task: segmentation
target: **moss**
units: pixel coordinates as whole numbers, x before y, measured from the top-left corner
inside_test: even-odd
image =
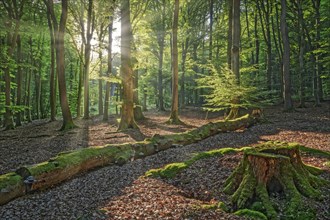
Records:
[[[204,204],[200,206],[197,207],[197,209],[208,210],[213,210],[220,209],[226,212],[229,212],[229,208],[224,204],[226,203],[220,202],[216,202],[218,203],[208,204]]]
[[[145,175],[149,177],[149,176],[167,178],[172,178],[179,172],[187,167],[187,166],[184,162],[182,163],[174,163],[166,165],[164,168],[156,169],[152,169],[148,171],[147,171]]]
[[[0,175],[0,191],[5,188],[9,186],[13,186],[21,182],[22,181],[22,177],[18,175],[17,174],[12,172],[13,173],[9,173],[2,175]]]
[[[308,170],[308,171],[314,175],[319,175],[323,173],[325,171],[317,167],[310,165],[308,165],[304,164],[304,168]]]
[[[47,162],[45,162],[29,167],[29,169],[32,175],[40,175],[41,173],[48,172],[52,170],[61,169],[71,166],[75,165],[80,164],[85,161],[92,158],[107,158],[115,155],[121,153],[119,156],[123,155],[125,151],[131,150],[126,143],[118,147],[113,147],[111,146],[87,148],[69,152],[59,154],[59,155],[51,159]]]
[[[326,161],[324,165],[330,168],[330,161],[329,159],[327,162]]]
[[[256,192],[258,197],[263,205],[263,209],[264,208],[266,212],[268,217],[271,219],[272,219],[276,218],[277,214],[272,204],[269,199],[269,196],[267,191],[266,186],[262,185],[263,184],[258,184],[256,188]]]
[[[311,154],[322,156],[328,158],[330,158],[330,152],[326,151],[324,151],[317,149],[306,147],[307,146],[298,145],[300,150],[300,151]]]
[[[171,178],[175,177],[178,173],[192,165],[195,162],[199,160],[217,156],[221,156],[225,154],[236,152],[238,151],[237,149],[229,148],[224,148],[220,149],[214,150],[198,153],[196,154],[191,158],[185,161],[178,163],[172,163],[167,165],[162,168],[156,169],[152,169],[146,172],[145,175],[149,177],[152,176],[152,177]]]
[[[252,219],[265,220],[269,219],[262,213],[254,210],[248,209],[241,209],[237,211],[233,214],[240,216],[246,217],[248,219]]]

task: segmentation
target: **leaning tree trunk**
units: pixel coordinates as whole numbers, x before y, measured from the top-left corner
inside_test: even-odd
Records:
[[[286,215],[294,215],[297,211],[297,209],[302,201],[302,195],[316,199],[321,195],[318,189],[325,181],[315,176],[316,170],[304,164],[301,159],[298,145],[271,143],[263,146],[263,147],[245,151],[244,156],[238,167],[225,182],[224,192],[232,195],[232,204],[234,209],[251,208],[255,207],[260,201],[263,205],[263,210],[270,219],[277,218],[277,213],[270,199],[275,195],[279,195],[286,198],[286,202],[289,204],[285,212]]]

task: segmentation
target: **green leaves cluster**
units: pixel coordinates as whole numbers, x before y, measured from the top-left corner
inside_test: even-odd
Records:
[[[242,108],[246,109],[261,108],[271,103],[270,93],[262,90],[262,89],[250,85],[244,81],[239,85],[236,83],[236,79],[233,73],[229,69],[225,67],[221,67],[218,69],[212,65],[207,65],[206,67],[209,71],[210,75],[202,75],[201,78],[197,79],[198,88],[205,89],[209,92],[205,95],[204,95],[206,103],[204,108],[209,111],[215,111],[226,110],[232,108]]]

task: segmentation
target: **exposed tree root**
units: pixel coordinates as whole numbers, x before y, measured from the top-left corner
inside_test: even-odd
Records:
[[[269,198],[275,193],[284,196],[289,204],[286,209],[285,214],[292,217],[296,215],[298,206],[302,204],[302,196],[309,197],[315,199],[321,198],[319,187],[325,184],[326,181],[314,175],[313,169],[302,162],[299,150],[299,145],[295,144],[277,143],[269,143],[264,146],[256,149],[249,149],[244,152],[244,156],[240,164],[232,174],[226,181],[224,191],[225,192],[232,195],[232,202],[234,210],[253,207],[256,203],[261,202],[262,206],[261,210],[256,210],[264,212],[270,219],[278,219],[276,208]]]

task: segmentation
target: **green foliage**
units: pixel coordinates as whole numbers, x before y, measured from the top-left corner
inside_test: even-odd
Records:
[[[201,76],[200,80],[197,78],[198,88],[208,89],[209,94],[205,95],[206,101],[205,109],[210,111],[214,111],[225,110],[231,108],[242,108],[246,109],[253,108],[260,108],[271,103],[272,99],[268,98],[270,92],[265,92],[254,87],[246,84],[246,82],[241,82],[241,85],[237,85],[235,76],[230,70],[224,67],[217,69],[212,65],[207,65],[211,75]],[[247,69],[244,71],[248,71]]]

